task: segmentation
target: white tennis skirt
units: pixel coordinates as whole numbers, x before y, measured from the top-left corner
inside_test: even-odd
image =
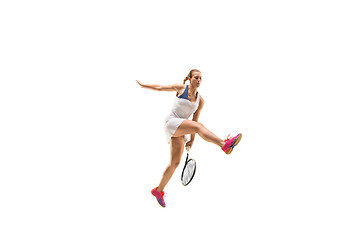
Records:
[[[166,137],[169,144],[172,137],[177,129],[185,119],[186,120],[188,119],[172,117],[171,118],[167,118],[165,121],[165,124],[164,126]],[[186,134],[188,135],[184,135],[185,139],[185,143],[186,142],[190,141],[190,134]]]

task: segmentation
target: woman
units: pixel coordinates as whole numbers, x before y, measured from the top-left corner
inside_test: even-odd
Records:
[[[163,190],[169,181],[180,162],[184,149],[184,145],[187,147],[191,147],[194,141],[196,133],[205,140],[213,143],[219,146],[226,154],[230,154],[235,146],[238,144],[241,139],[242,135],[241,133],[234,137],[223,140],[218,137],[200,123],[198,121],[199,116],[204,104],[204,99],[198,94],[198,89],[202,81],[202,76],[200,71],[196,69],[192,69],[184,80],[183,84],[164,85],[150,84],[143,84],[139,81],[136,80],[139,85],[144,88],[160,91],[175,91],[177,96],[173,105],[171,113],[167,117],[165,123],[165,130],[169,144],[170,142],[171,154],[170,163],[164,171],[162,178],[158,187],[154,188],[151,192],[157,199],[157,200],[162,207],[166,206],[163,198],[164,194]],[[186,80],[190,80],[190,85],[185,85]],[[188,121],[188,119],[193,113],[193,119]],[[191,134],[191,139],[188,138],[188,134]]]

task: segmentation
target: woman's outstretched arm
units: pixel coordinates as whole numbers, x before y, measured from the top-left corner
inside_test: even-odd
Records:
[[[174,84],[170,85],[166,85],[152,84],[144,84],[137,80],[135,81],[143,88],[159,91],[174,91],[178,92],[185,87],[183,85],[179,83]]]

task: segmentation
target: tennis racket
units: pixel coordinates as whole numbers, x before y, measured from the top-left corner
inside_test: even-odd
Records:
[[[190,154],[189,156],[190,148],[191,147],[187,147],[186,149],[187,151],[187,155],[184,167],[182,173],[181,177],[181,181],[184,186],[187,186],[192,180],[195,174],[196,168],[196,163],[195,159],[191,158]]]

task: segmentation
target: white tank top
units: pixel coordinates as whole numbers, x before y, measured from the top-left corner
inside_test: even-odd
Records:
[[[198,92],[197,95],[196,101],[197,102],[193,103],[188,99],[188,85],[187,85],[183,94],[182,95],[175,98],[171,111],[172,112],[168,115],[167,119],[175,117],[175,118],[179,118],[188,119],[197,109],[199,105],[199,101],[200,97]]]

